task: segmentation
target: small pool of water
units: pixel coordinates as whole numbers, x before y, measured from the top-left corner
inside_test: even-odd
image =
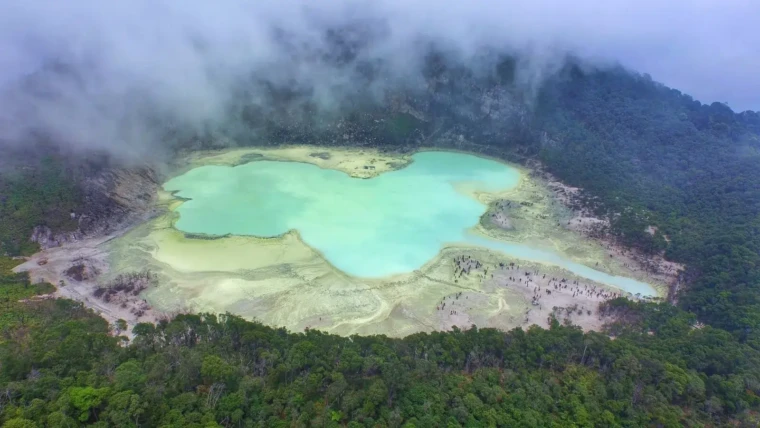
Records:
[[[403,169],[386,173],[371,179],[352,178],[343,172],[320,168],[312,164],[289,162],[258,161],[234,167],[206,166],[196,168],[167,182],[164,188],[187,200],[178,209],[180,216],[175,226],[184,232],[214,235],[250,235],[262,237],[274,237],[294,229],[298,230],[304,242],[318,250],[337,268],[351,275],[362,277],[379,277],[414,271],[436,256],[444,244],[462,242],[484,246],[514,256],[561,266],[579,275],[625,289],[631,293],[655,294],[650,285],[629,279],[607,275],[554,254],[519,244],[506,243],[470,236],[466,231],[477,224],[486,207],[471,196],[473,191],[490,192],[509,189],[519,184],[520,172],[508,165],[470,155],[446,152],[423,152],[413,155],[413,163]]]

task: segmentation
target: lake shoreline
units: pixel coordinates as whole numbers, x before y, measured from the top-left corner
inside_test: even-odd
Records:
[[[327,331],[343,334],[385,332],[389,329],[399,333],[418,331],[431,331],[437,329],[448,329],[453,325],[460,325],[467,328],[466,322],[461,320],[461,316],[452,318],[447,316],[442,318],[439,322],[433,322],[430,313],[421,314],[416,308],[409,308],[406,302],[415,300],[414,296],[405,294],[406,287],[412,289],[420,287],[427,293],[439,294],[453,292],[461,288],[449,278],[445,279],[444,272],[451,269],[440,264],[444,258],[444,254],[448,251],[462,251],[461,247],[448,248],[444,247],[437,256],[417,271],[381,279],[369,279],[353,278],[344,274],[327,263],[322,256],[318,255],[310,259],[310,268],[295,268],[291,283],[316,284],[320,287],[328,280],[334,281],[338,287],[330,287],[328,293],[340,292],[341,284],[346,285],[356,283],[363,289],[376,289],[381,291],[374,292],[376,298],[387,302],[379,306],[373,306],[376,310],[366,313],[374,313],[370,321],[375,323],[374,329],[364,327],[351,320],[354,315],[353,320],[364,319],[357,313],[351,316],[350,311],[355,311],[354,303],[360,307],[364,304],[360,302],[362,298],[346,307],[348,311],[346,314],[347,318],[342,320],[338,319],[332,320],[327,315],[333,308],[329,303],[322,308],[322,317],[317,310],[314,314],[301,314],[300,321],[294,323],[293,318],[275,318],[264,320],[260,318],[256,318],[276,326],[284,326],[296,330],[307,328],[321,328]],[[324,155],[325,151],[330,152],[333,148],[319,148],[307,146],[298,148],[289,157],[296,158],[295,153],[302,157],[298,160],[289,160],[297,162],[303,161],[303,156],[307,156],[309,163],[316,164],[315,162],[322,163],[324,168],[328,160],[341,167],[345,173],[351,175],[351,171],[361,178],[370,178],[392,170],[390,166],[401,169],[411,164],[411,155],[407,153],[399,155],[400,162],[391,154],[368,150],[358,150],[365,153],[361,161],[352,162],[345,162],[345,158]],[[486,326],[490,325],[506,329],[517,326],[528,327],[525,323],[515,315],[516,308],[515,303],[513,301],[510,308],[505,308],[504,303],[508,301],[502,296],[498,298],[482,292],[477,292],[477,299],[481,299],[488,308],[486,312],[485,306],[478,309],[472,309],[474,318],[467,318],[467,320],[478,319]],[[269,149],[255,149],[246,149],[232,150],[238,152],[230,156],[229,151],[201,154],[197,154],[186,162],[191,168],[208,159],[212,164],[227,164],[247,154],[271,150]],[[156,313],[155,318],[173,313],[191,311],[214,310],[210,307],[187,305],[183,307],[168,308],[164,311],[157,309],[155,305],[151,305]],[[163,202],[167,214],[171,213],[181,202],[174,199],[172,195],[165,195]],[[520,182],[533,180],[526,175],[530,170],[521,166],[517,166],[521,172]],[[176,272],[166,277],[173,282],[181,281],[187,276]],[[154,225],[160,229],[173,228],[170,221],[167,225],[166,220],[156,221]],[[503,160],[481,155],[474,153],[465,153],[475,156],[492,160],[496,160],[512,167],[516,166]],[[439,286],[436,281],[443,281],[449,283],[446,287],[451,288],[435,293],[435,288]],[[493,321],[494,318],[504,317],[508,313],[512,313],[506,317],[511,317],[511,321],[507,323]],[[363,168],[371,159],[375,159],[376,168],[372,170]],[[248,279],[240,279],[237,285],[233,286],[233,292],[238,293],[237,287],[247,284]],[[540,320],[545,314],[532,316],[530,322],[544,324]],[[186,238],[190,241],[218,241],[222,242],[232,237],[209,240]],[[256,306],[249,306],[250,302],[236,307],[243,312]],[[291,147],[270,149],[276,151],[280,151],[277,156],[284,157],[282,150],[295,150]],[[390,298],[383,295],[387,293],[382,289],[392,289],[396,287],[398,292],[392,292]],[[409,321],[410,317],[420,319],[430,319],[427,321]],[[266,160],[276,160],[270,159],[255,158],[247,161]],[[178,285],[174,284],[169,290],[177,290]],[[453,151],[451,150],[427,150],[423,149],[420,151]],[[281,238],[264,238],[280,242]],[[268,304],[258,308],[256,312],[265,309]],[[591,323],[588,328],[596,329],[595,323]],[[295,240],[301,242],[297,245],[304,245],[297,235]],[[488,316],[482,314],[486,313],[503,314]],[[385,167],[378,169],[381,164],[377,162],[382,162]],[[314,153],[320,153],[320,156],[310,156]],[[490,208],[491,201],[484,202]],[[142,245],[151,245],[142,240]],[[120,267],[117,271],[123,271],[125,267]],[[525,301],[527,296],[518,297]],[[476,227],[482,227],[482,220]],[[589,305],[594,305],[593,301],[589,300]],[[165,261],[158,264],[166,266]],[[216,273],[211,275],[211,277],[220,275]],[[259,269],[265,276],[269,275]],[[186,168],[178,168],[176,172]],[[547,306],[557,306],[550,305],[547,299]],[[451,320],[453,324],[446,325]],[[327,265],[325,268],[317,266]],[[199,293],[199,289],[192,293]],[[432,313],[437,317],[439,313]],[[442,277],[436,280],[437,275]],[[281,293],[276,290],[272,293]],[[539,313],[533,308],[535,314]],[[438,327],[430,329],[437,324]],[[214,298],[213,293],[209,298]],[[375,305],[375,303],[370,303],[370,306]],[[333,169],[329,165],[327,169]],[[291,263],[290,269],[294,269]],[[429,278],[435,278],[434,282]],[[150,296],[150,290],[146,291]],[[516,294],[511,298],[517,298]],[[522,307],[523,303],[517,305]],[[282,266],[287,266],[289,262]],[[427,301],[432,300],[428,297]],[[531,262],[525,262],[526,265]],[[532,309],[527,307],[523,309]]]

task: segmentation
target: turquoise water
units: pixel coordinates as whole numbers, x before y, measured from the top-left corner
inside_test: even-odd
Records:
[[[356,179],[338,171],[320,168],[311,164],[290,162],[258,161],[235,167],[205,166],[194,169],[165,183],[164,188],[180,197],[190,199],[177,208],[180,215],[175,227],[185,232],[218,235],[230,234],[274,237],[293,229],[298,230],[304,242],[320,251],[335,267],[349,274],[362,277],[378,277],[413,271],[435,257],[445,243],[464,242],[484,246],[515,256],[562,266],[584,277],[617,286],[633,293],[654,294],[650,286],[627,278],[613,277],[565,259],[558,255],[517,244],[510,244],[470,236],[466,230],[477,224],[486,207],[465,193],[472,190],[497,191],[514,187],[519,182],[519,171],[504,164],[470,155],[445,152],[424,152],[413,155],[414,162],[405,168],[370,179]]]
[[[471,236],[467,238],[466,242],[499,251],[511,255],[525,259],[553,265],[560,266],[578,275],[600,283],[609,284],[634,294],[640,294],[643,296],[654,296],[657,294],[650,284],[644,283],[630,278],[612,275],[598,271],[579,263],[573,262],[557,254],[545,250],[537,249],[521,244],[503,242]]]

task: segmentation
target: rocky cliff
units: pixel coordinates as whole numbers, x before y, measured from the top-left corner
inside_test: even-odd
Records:
[[[34,228],[30,239],[44,248],[59,246],[64,243],[80,240],[86,237],[107,235],[144,220],[155,214],[154,202],[160,183],[160,177],[153,168],[146,166],[130,168],[107,168],[81,181],[79,185],[84,197],[78,209],[70,213],[71,218],[77,221],[77,228],[72,231],[53,230],[45,225],[39,225]]]

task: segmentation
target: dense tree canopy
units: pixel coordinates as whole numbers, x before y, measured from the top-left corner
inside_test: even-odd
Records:
[[[587,74],[571,69],[542,92],[538,117],[551,139],[538,145],[539,155],[550,170],[567,183],[581,187],[595,197],[597,210],[612,217],[614,232],[627,244],[651,251],[666,248],[666,257],[687,264],[690,281],[680,297],[682,307],[697,314],[702,321],[734,332],[744,340],[750,340],[760,347],[760,157],[760,114],[754,112],[734,113],[722,103],[704,105],[679,92],[656,83],[646,76],[634,76],[622,70]],[[654,236],[644,232],[649,224],[658,227]]]
[[[562,426],[694,426],[732,421],[750,426],[758,422],[755,414],[760,390],[760,354],[724,331],[708,327],[693,330],[693,316],[667,304],[639,304],[621,299],[610,303],[603,309],[625,321],[610,327],[614,340],[604,333],[582,333],[578,328],[556,324],[549,329],[534,328],[507,332],[475,328],[392,339],[382,336],[344,338],[313,331],[295,334],[228,315],[182,315],[157,325],[141,324],[135,328],[136,337],[130,346],[122,346],[122,338],[114,337],[105,321],[77,303],[65,300],[17,300],[47,290],[31,287],[22,276],[4,275],[0,295],[6,296],[0,343],[0,421],[4,427],[67,426],[162,426],[171,427],[232,426]]]
[[[56,231],[74,230],[77,224],[69,215],[83,203],[81,192],[77,184],[77,177],[72,170],[67,170],[59,160],[52,156],[45,156],[37,159],[31,158],[32,164],[17,168],[0,169],[0,219],[4,227],[0,227],[0,255],[7,253],[12,255],[32,252],[36,248],[29,240],[34,226],[45,225]]]

